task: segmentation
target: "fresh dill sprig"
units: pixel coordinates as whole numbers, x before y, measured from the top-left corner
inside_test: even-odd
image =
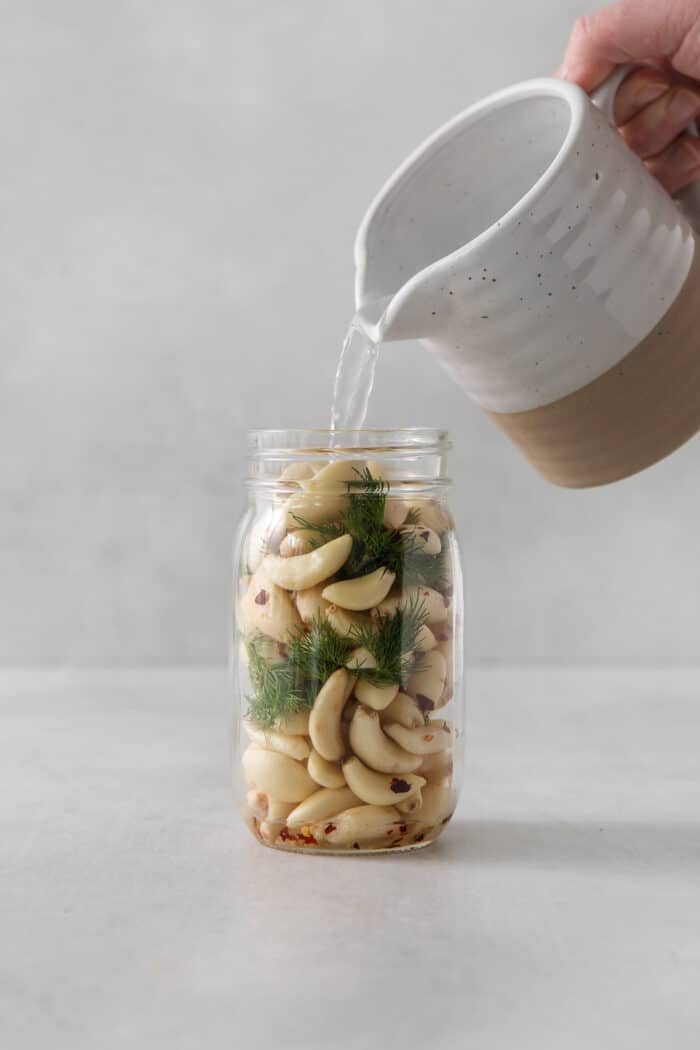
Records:
[[[263,657],[254,641],[246,643],[248,659],[248,671],[253,689],[253,695],[249,697],[247,717],[262,728],[269,728],[288,714],[308,709],[309,705],[307,698],[298,688],[299,684],[293,671],[286,662],[270,662]]]
[[[317,616],[311,623],[307,632],[293,636],[288,643],[285,659],[271,662],[264,658],[254,640],[247,643],[250,678],[254,693],[249,698],[248,717],[262,728],[269,728],[287,714],[305,710],[310,710],[319,691],[333,672],[345,664],[350,653],[356,646],[355,640],[342,638],[326,621]]]
[[[308,631],[295,636],[288,642],[287,661],[303,684],[304,693],[312,703],[319,690],[334,671],[345,664],[351,652],[356,646],[354,640],[341,637],[327,621],[317,614],[310,623]]]
[[[322,542],[327,542],[344,534],[346,530],[343,525],[336,522],[323,522],[319,523],[310,521],[302,516],[291,514],[293,519],[298,528],[312,531],[322,538]],[[311,543],[312,547],[321,545],[321,543],[311,538]]]
[[[415,648],[419,633],[427,619],[426,610],[421,598],[417,596],[396,609],[393,613],[377,613],[371,622],[352,628],[352,637],[357,644],[366,648],[376,662],[376,668],[359,673],[377,684],[404,682],[416,667]]]
[[[427,586],[442,592],[449,582],[447,552],[443,538],[443,545],[440,552],[436,554],[427,554],[422,550],[414,549],[405,554],[401,570],[405,586]]]

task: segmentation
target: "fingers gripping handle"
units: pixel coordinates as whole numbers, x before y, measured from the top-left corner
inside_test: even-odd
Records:
[[[626,64],[616,68],[609,76],[591,95],[592,101],[604,114],[611,124],[615,125],[614,112],[614,104],[617,93],[624,80],[640,66],[632,64]],[[700,181],[697,181],[674,195],[674,199],[690,224],[696,231],[700,233]],[[687,128],[687,133],[695,137],[699,136],[697,124],[694,120]]]

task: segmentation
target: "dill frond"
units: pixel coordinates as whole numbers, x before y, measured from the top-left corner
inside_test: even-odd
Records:
[[[286,714],[309,709],[311,705],[300,689],[292,668],[285,662],[268,662],[260,653],[252,640],[246,644],[248,656],[248,670],[254,694],[248,698],[248,708],[247,717],[262,728],[269,728]]]
[[[302,516],[291,514],[292,517],[298,527],[317,533],[323,540],[323,542],[327,542],[340,536],[346,531],[342,524],[340,525],[336,522],[312,522]],[[319,546],[322,544],[312,540],[312,546]]]
[[[263,658],[254,641],[249,641],[246,646],[249,660],[249,672],[253,693],[248,699],[248,717],[262,728],[269,728],[286,714],[311,709],[319,691],[333,672],[344,665],[356,644],[353,640],[340,637],[326,621],[317,616],[311,623],[308,630],[293,637],[288,641],[286,658],[272,663]]]
[[[305,694],[311,698],[311,704],[322,686],[334,671],[345,664],[355,645],[354,640],[341,637],[321,615],[317,614],[311,622],[307,632],[293,637],[288,644],[287,661],[303,684]]]
[[[360,673],[377,684],[403,682],[415,670],[416,662],[414,652],[419,632],[426,622],[427,616],[424,604],[418,596],[390,613],[378,613],[371,623],[353,628],[352,635],[354,641],[368,650],[376,662],[376,668]]]

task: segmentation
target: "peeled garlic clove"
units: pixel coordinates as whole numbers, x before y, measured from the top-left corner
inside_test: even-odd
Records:
[[[303,528],[300,528],[289,531],[280,544],[279,552],[281,557],[292,557],[308,553],[323,543],[324,539],[321,533],[312,528],[307,529]]]
[[[350,670],[354,671],[376,669],[376,661],[370,652],[364,647],[358,647],[351,652],[346,661],[346,667]]]
[[[390,591],[395,579],[395,574],[383,568],[379,568],[373,572],[364,576],[333,583],[327,586],[323,591],[323,595],[326,600],[343,608],[353,611],[364,611],[372,608],[380,603]]]
[[[399,828],[402,824],[402,818],[395,806],[360,805],[347,810],[333,817],[332,821],[323,821],[311,827],[311,831],[317,842],[340,848],[348,847],[360,848],[364,845],[375,845],[388,844],[400,834]]]
[[[283,802],[277,799],[271,798],[264,792],[252,789],[247,794],[247,800],[249,807],[259,818],[278,823],[283,822],[295,807],[294,803]]]
[[[244,634],[260,633],[285,644],[301,627],[301,620],[289,594],[270,579],[263,564],[253,575],[247,593],[238,605],[238,624]]]
[[[344,775],[340,766],[323,758],[318,752],[312,749],[307,764],[307,769],[310,775],[320,786],[328,788],[339,788],[344,787],[346,783]]]
[[[402,536],[411,549],[430,555],[436,555],[441,552],[442,546],[439,535],[432,529],[426,526],[416,525],[403,526],[400,530]]]
[[[345,745],[341,731],[341,719],[343,708],[352,690],[354,679],[342,668],[332,674],[317,695],[310,715],[309,732],[313,748],[329,762],[339,761],[345,753]]]
[[[443,654],[436,648],[424,656],[420,665],[410,678],[408,684],[409,691],[415,696],[419,707],[426,712],[434,709],[440,704],[444,693],[447,674],[447,666]]]
[[[391,704],[382,711],[382,723],[387,724],[391,722],[395,722],[407,728],[414,728],[425,725],[425,718],[414,698],[400,691]]]
[[[301,618],[305,624],[309,623],[318,615],[323,615],[330,604],[323,597],[322,593],[324,588],[322,583],[314,587],[296,592],[295,601],[296,607]]]
[[[405,802],[397,803],[397,807],[401,813],[409,815],[414,814],[420,811],[422,806],[422,791],[426,789],[422,789],[417,794]]]
[[[444,599],[441,593],[432,588],[426,587],[417,587],[407,592],[409,600],[417,602],[421,605],[425,612],[426,621],[428,625],[443,623],[449,617],[449,602]]]
[[[348,787],[342,787],[336,789],[322,788],[316,791],[299,804],[288,816],[287,823],[290,828],[298,827],[331,817],[355,805],[361,805],[360,801]]]
[[[410,507],[404,500],[390,497],[386,497],[384,513],[384,526],[391,529],[399,529],[404,523],[409,512]]]
[[[325,616],[327,621],[337,634],[344,638],[352,637],[355,632],[370,623],[367,615],[363,613],[350,613],[340,607],[330,604],[325,611]]]
[[[313,549],[313,543],[311,538],[314,534],[309,530],[299,529],[288,532],[280,545],[279,553],[282,558],[292,557],[307,553]]]
[[[302,763],[280,753],[262,748],[252,743],[243,754],[242,762],[247,781],[249,785],[281,801],[298,803],[316,790],[317,786]]]
[[[285,590],[303,590],[316,586],[336,573],[346,561],[352,548],[352,536],[345,534],[305,554],[289,557],[270,555],[266,557],[263,564],[270,579]]]
[[[388,738],[382,730],[378,713],[365,710],[361,705],[355,712],[350,725],[349,736],[351,748],[356,755],[368,767],[379,772],[388,773],[414,772],[421,763],[420,757],[407,752]]]
[[[289,498],[284,506],[283,510],[285,515],[284,522],[286,529],[293,530],[304,526],[305,521],[315,524],[325,523],[339,519],[343,514],[348,505],[348,496],[334,492],[301,492]]]
[[[300,736],[290,736],[273,729],[262,729],[246,720],[243,724],[248,737],[262,747],[279,752],[299,761],[304,761],[309,757],[310,747],[304,738]]]
[[[255,789],[250,789],[247,793],[246,798],[249,809],[258,817],[263,819],[267,816],[268,804],[268,797],[266,793]]]
[[[287,464],[280,475],[280,480],[287,481],[299,481],[311,478],[314,474],[316,469],[312,463],[298,461]]]
[[[406,608],[413,608],[417,606],[424,612],[427,625],[442,624],[447,620],[449,614],[448,605],[440,592],[428,587],[412,587],[399,594],[390,595],[378,605],[375,614],[393,615],[399,607]]]
[[[450,513],[445,505],[435,500],[422,500],[412,502],[411,509],[417,516],[419,524],[430,528],[441,535],[455,526]]]
[[[337,460],[329,463],[318,471],[312,478],[302,482],[304,489],[308,492],[337,492],[348,493],[348,483],[356,483],[362,480],[362,473],[366,466],[363,460]]]
[[[435,782],[443,778],[451,775],[453,770],[453,759],[451,750],[447,749],[442,751],[431,754],[425,754],[418,770],[420,774],[428,779],[429,783]]]
[[[438,644],[434,634],[426,625],[422,625],[417,634],[415,647],[418,652],[428,652],[435,648]]]
[[[277,662],[282,658],[283,648],[283,643],[278,642],[271,638],[258,635],[255,641],[255,650],[258,657],[267,662]],[[245,663],[248,667],[249,661],[248,646],[244,643],[245,653]]]
[[[421,727],[410,729],[397,724],[387,724],[384,728],[385,733],[407,751],[413,754],[420,755],[430,754],[445,750],[451,746],[453,738],[453,733],[449,723],[437,720],[432,720]]]
[[[285,513],[281,508],[269,507],[257,520],[251,528],[247,545],[246,558],[247,563],[253,573],[258,569],[265,555],[276,548],[283,536],[285,527]]]
[[[257,827],[261,840],[268,845],[273,845],[277,839],[283,826],[282,822],[271,822],[267,820],[262,820]]]
[[[437,649],[442,655],[445,662],[446,674],[445,687],[441,702],[436,704],[436,708],[443,706],[451,699],[454,688],[454,644],[452,638],[446,640],[438,643]]]
[[[412,773],[398,774],[387,774],[375,772],[367,767],[356,757],[352,757],[343,764],[343,771],[349,788],[365,803],[381,806],[407,800],[418,793],[426,782],[423,778]]]
[[[373,683],[365,678],[360,678],[355,688],[355,695],[359,701],[376,711],[382,711],[392,703],[399,691],[399,683],[377,684]]]
[[[450,779],[444,779],[433,784],[429,784],[422,789],[422,804],[420,808],[419,818],[422,824],[430,825],[440,823],[451,816],[455,806],[455,798]]]

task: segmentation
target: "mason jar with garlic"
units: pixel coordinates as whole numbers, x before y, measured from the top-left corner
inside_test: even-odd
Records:
[[[463,625],[462,575],[452,516],[447,506],[446,433],[434,430],[414,429],[395,431],[253,431],[249,439],[249,507],[239,530],[235,551],[233,659],[236,702],[232,773],[236,802],[250,830],[261,843],[279,849],[323,853],[412,850],[434,841],[452,817],[460,785],[463,747],[462,629]]]

